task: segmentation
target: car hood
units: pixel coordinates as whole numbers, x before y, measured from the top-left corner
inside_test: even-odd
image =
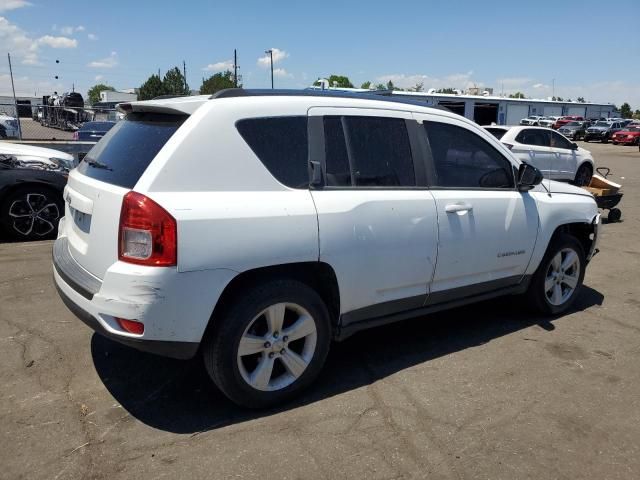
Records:
[[[616,134],[623,135],[627,135],[640,136],[640,131],[632,131],[623,130],[616,132]]]
[[[542,183],[534,187],[535,188],[530,191],[546,193],[550,191],[552,195],[556,193],[579,195],[592,197],[593,195],[589,192],[583,188],[572,185],[568,183],[551,180],[545,178]]]
[[[73,161],[73,156],[69,154],[57,150],[21,144],[17,144],[9,142],[0,142],[0,154],[4,154],[13,155],[17,157],[44,158],[48,159],[51,158],[58,158],[66,160]]]
[[[587,129],[592,130],[596,130],[601,131],[608,130],[612,127],[608,126],[592,126]]]

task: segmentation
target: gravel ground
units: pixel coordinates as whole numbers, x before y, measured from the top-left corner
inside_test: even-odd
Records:
[[[640,154],[635,147],[589,144],[598,164],[609,166],[624,185],[623,222],[603,226],[599,255],[591,262],[575,312],[550,321],[527,313],[516,298],[500,299],[365,332],[334,346],[319,382],[298,402],[267,412],[248,412],[235,407],[212,387],[199,360],[181,362],[139,353],[95,335],[68,312],[54,292],[50,261],[51,242],[0,244],[0,479],[164,478],[334,478],[577,479],[640,479],[640,220]]]

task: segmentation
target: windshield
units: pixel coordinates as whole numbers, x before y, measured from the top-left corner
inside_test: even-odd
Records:
[[[596,122],[595,126],[605,127],[609,127],[611,123],[603,121],[599,121],[597,122]]]
[[[572,121],[567,124],[567,126],[581,126],[581,123],[580,122]]]

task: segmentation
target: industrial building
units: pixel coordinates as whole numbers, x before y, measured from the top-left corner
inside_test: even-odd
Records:
[[[440,106],[476,122],[481,125],[489,125],[493,123],[500,125],[518,125],[521,119],[530,115],[551,116],[576,115],[589,119],[607,118],[617,116],[614,104],[584,103],[538,99],[519,99],[488,95],[449,94],[399,91],[393,91],[392,96],[406,97],[416,101],[424,102],[428,106]]]

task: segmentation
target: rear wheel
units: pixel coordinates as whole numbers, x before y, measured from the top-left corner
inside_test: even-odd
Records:
[[[569,309],[575,300],[584,278],[586,264],[584,251],[581,244],[574,236],[562,234],[553,239],[529,286],[528,296],[533,306],[542,313],[550,315],[560,315]]]
[[[583,164],[577,170],[574,182],[575,186],[587,186],[590,184],[593,172],[591,166],[587,164]]]
[[[235,403],[250,408],[262,408],[282,403],[293,397],[315,380],[321,369],[328,353],[330,341],[330,321],[327,309],[319,294],[305,284],[292,280],[275,280],[265,284],[256,286],[246,291],[224,311],[212,333],[204,342],[203,357],[209,375],[224,394]]]
[[[63,203],[61,194],[49,189],[38,186],[25,186],[10,192],[0,205],[0,230],[11,239],[25,241],[50,238],[55,237],[59,221],[63,214]]]

